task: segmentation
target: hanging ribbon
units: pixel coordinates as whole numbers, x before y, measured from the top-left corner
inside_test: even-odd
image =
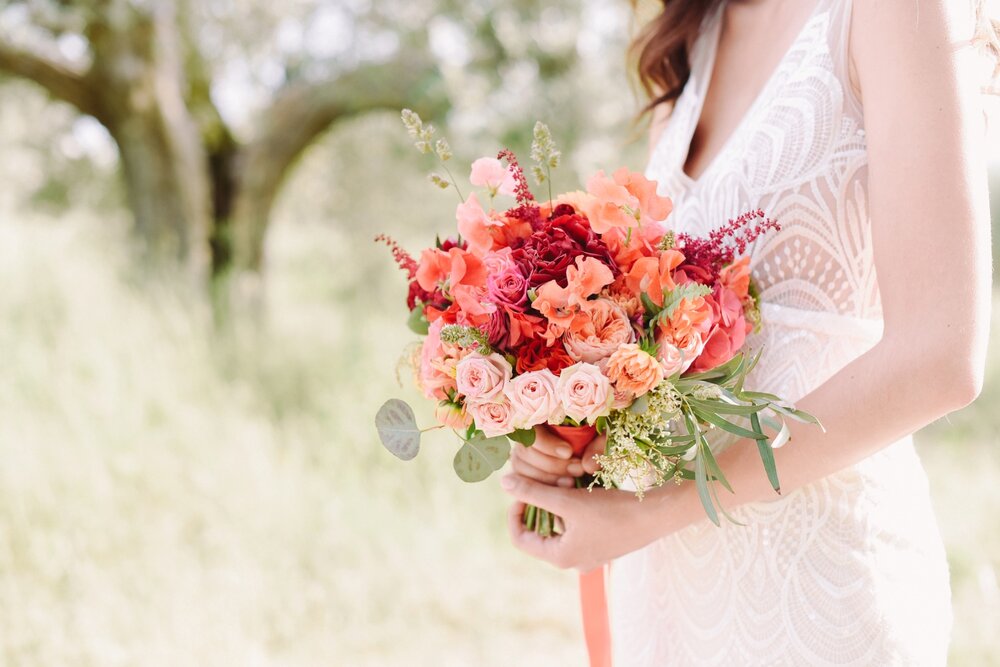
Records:
[[[602,566],[579,575],[579,586],[584,635],[588,653],[590,667],[612,667],[611,640],[606,588],[610,566]],[[596,429],[592,426],[575,427],[571,426],[550,426],[549,428],[570,445],[575,456],[581,456],[590,442],[596,437]]]

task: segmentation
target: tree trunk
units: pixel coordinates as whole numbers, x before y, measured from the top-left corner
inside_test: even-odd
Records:
[[[131,13],[123,24],[94,26],[89,36],[95,56],[90,79],[103,88],[98,117],[106,126],[118,145],[129,203],[134,215],[136,229],[149,257],[159,261],[182,262],[197,279],[205,279],[208,269],[208,241],[211,225],[211,211],[208,163],[199,132],[186,105],[183,92],[184,79],[172,3],[158,3],[149,14]]]

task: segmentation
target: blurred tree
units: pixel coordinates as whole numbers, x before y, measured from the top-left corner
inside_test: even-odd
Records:
[[[341,57],[323,73],[308,70],[301,58],[291,57],[252,128],[239,136],[220,112],[213,87],[215,69],[206,54],[221,50],[211,44],[224,20],[203,21],[242,10],[228,2],[198,3],[188,0],[84,0],[11,0],[0,3],[10,28],[0,33],[0,71],[36,82],[52,96],[99,120],[117,144],[130,207],[137,231],[152,257],[180,259],[202,276],[208,269],[215,278],[234,268],[256,270],[261,267],[265,231],[274,198],[288,170],[304,149],[333,122],[376,108],[399,108],[407,104],[422,106],[432,113],[441,112],[445,100],[435,67],[419,48],[399,48],[384,58]],[[353,29],[355,16],[344,15],[344,25]]]
[[[290,169],[302,152],[333,123],[371,110],[412,106],[428,116],[441,116],[452,104],[483,105],[475,91],[494,88],[506,90],[507,99],[494,98],[494,115],[528,112],[548,95],[539,84],[568,74],[579,59],[580,4],[569,0],[548,3],[490,0],[349,0],[268,2],[253,0],[0,0],[0,72],[33,81],[59,100],[100,121],[117,145],[125,187],[138,234],[152,257],[182,260],[198,275],[225,276],[233,269],[257,271],[262,267],[264,239],[274,200]]]

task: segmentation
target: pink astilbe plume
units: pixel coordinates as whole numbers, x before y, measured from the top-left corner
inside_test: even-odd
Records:
[[[518,205],[506,212],[509,217],[519,219],[530,224],[536,230],[541,226],[542,222],[539,208],[529,187],[524,173],[512,151],[508,149],[502,149],[497,156],[498,160],[507,160],[515,182],[515,194]]]
[[[744,254],[749,245],[766,232],[772,230],[780,230],[780,225],[774,220],[765,216],[762,210],[759,209],[745,213],[710,232],[707,239],[681,234],[677,236],[678,246],[685,255],[685,265],[692,265],[707,271],[713,275],[717,275],[720,269],[732,263],[737,255]]]

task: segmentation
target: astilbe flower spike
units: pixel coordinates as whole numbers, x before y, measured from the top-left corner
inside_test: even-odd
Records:
[[[715,274],[723,267],[733,262],[736,256],[745,253],[749,245],[766,232],[780,230],[780,225],[774,220],[765,216],[763,210],[757,209],[743,214],[710,232],[707,239],[694,237],[687,234],[677,234],[677,243],[685,255],[685,262],[702,268]]]
[[[520,166],[514,153],[508,149],[503,149],[497,154],[497,159],[502,160],[506,159],[510,167],[515,183],[515,197],[518,205],[506,212],[508,216],[528,222],[536,231],[542,224],[539,208],[529,187],[523,170]]]
[[[406,272],[408,278],[413,278],[416,274],[418,268],[418,264],[416,260],[392,238],[385,234],[380,234],[373,239],[379,243],[383,243],[390,248],[394,260],[402,271]]]

